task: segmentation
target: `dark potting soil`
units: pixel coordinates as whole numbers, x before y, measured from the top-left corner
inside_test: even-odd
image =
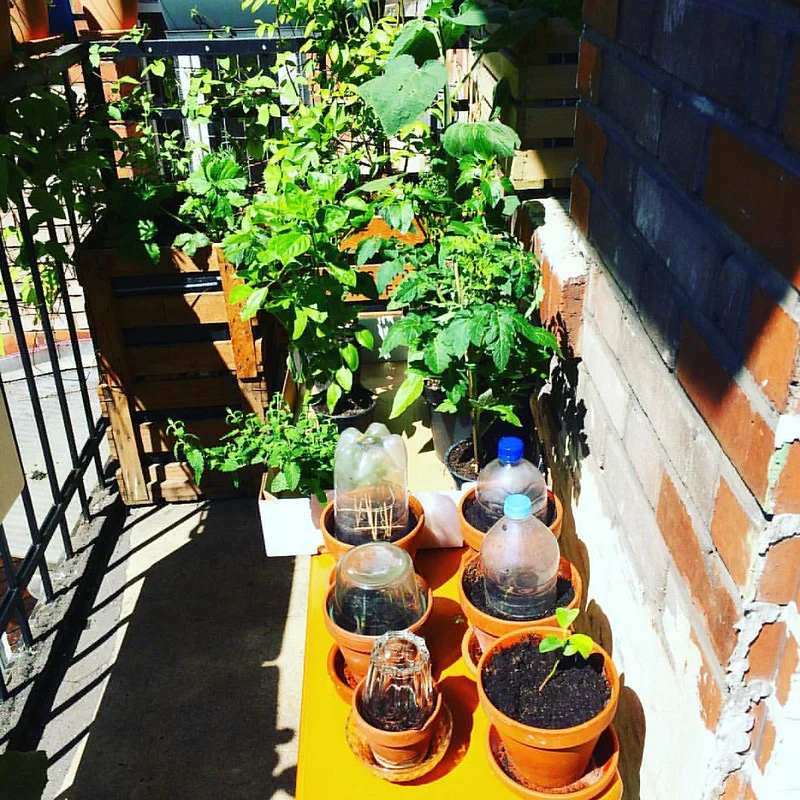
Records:
[[[344,597],[342,611],[333,606],[331,612],[333,620],[342,628],[352,633],[370,636],[379,636],[390,631],[404,630],[414,624],[418,618],[406,605],[393,598],[367,590],[352,588]]]
[[[477,500],[474,494],[465,500],[463,507],[463,511],[465,518],[470,525],[481,532],[485,533],[501,518],[489,513]],[[546,524],[549,525],[554,521],[556,513],[555,504],[548,498],[547,520]]]
[[[500,619],[512,620],[516,619],[490,608],[487,602],[484,587],[483,574],[480,564],[480,559],[475,559],[465,570],[463,578],[463,586],[467,597],[473,605],[483,612]],[[542,610],[539,614],[524,618],[531,621],[552,616],[557,608],[568,606],[575,596],[575,591],[571,582],[567,579],[559,577],[557,581],[556,598],[553,604]]]
[[[529,636],[511,647],[496,653],[483,671],[483,684],[486,695],[493,705],[509,717],[526,725],[546,729],[565,729],[581,724],[598,715],[610,700],[610,688],[603,672],[603,657],[598,653],[585,660],[579,655],[562,658],[554,675],[540,692],[539,688],[557,660],[557,652],[540,653],[538,647],[539,637]]]
[[[473,445],[471,439],[457,443],[449,452],[448,459],[448,465],[461,477],[467,480],[472,481],[476,480],[478,475],[478,466],[474,458]]]
[[[359,706],[359,710],[363,718],[371,725],[379,729],[392,732],[404,731],[422,728],[426,720],[424,713],[418,708],[400,710],[390,703],[384,694],[379,697],[373,698],[370,703],[365,703],[362,698]]]
[[[336,526],[334,513],[333,521],[334,525],[333,529],[336,539],[346,544],[359,545],[374,541],[370,534],[353,534],[345,532],[341,532]],[[381,541],[395,542],[402,538],[415,528],[417,524],[417,519],[410,507],[408,513],[408,526],[406,530],[393,532],[389,539],[382,539]]]
[[[315,412],[321,416],[339,418],[356,417],[369,410],[374,400],[373,394],[363,387],[357,387],[350,393],[343,395],[334,408],[333,415],[328,411],[325,399],[324,392],[319,401],[312,401],[312,406]]]

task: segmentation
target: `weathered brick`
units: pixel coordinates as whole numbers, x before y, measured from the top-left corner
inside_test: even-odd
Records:
[[[800,578],[800,535],[780,541],[772,545],[768,550],[766,556],[766,561],[757,592],[757,600],[784,605],[794,600]]]
[[[688,106],[673,98],[669,98],[665,106],[659,140],[658,158],[668,172],[672,174],[681,185],[690,192],[694,192],[698,187],[708,126],[704,118],[695,112]]]
[[[701,423],[699,427],[693,427],[693,436],[689,449],[685,477],[690,496],[702,521],[706,526],[710,525],[713,514],[714,499],[720,472],[721,455],[719,446],[705,425]]]
[[[581,176],[574,170],[572,177],[572,185],[570,203],[570,213],[575,221],[577,228],[586,236],[588,236],[589,228],[589,219],[591,203],[591,194],[588,186]]]
[[[796,288],[800,288],[800,228],[797,224],[797,209],[800,205],[800,180],[723,129],[716,125],[712,130],[704,189],[705,201],[731,228],[770,261]]]
[[[618,23],[618,42],[645,56],[649,54],[651,45],[653,21],[656,13],[657,0],[620,0],[620,7]]]
[[[706,564],[704,553],[697,536],[692,519],[667,472],[663,474],[657,512],[657,521],[665,541],[674,558],[679,571],[686,581],[693,600],[705,619],[711,639],[720,662],[726,664],[735,647],[737,635],[734,626],[739,616],[737,605],[725,587],[721,584],[713,563]]]
[[[581,96],[585,100],[596,103],[599,97],[599,92],[602,70],[602,54],[599,48],[584,38],[580,43],[577,77],[577,88]]]
[[[774,453],[771,464],[772,470],[770,476],[770,497],[769,510],[773,513],[800,513],[800,458],[800,441],[795,441],[791,443],[785,443]]]
[[[724,335],[728,342],[738,349],[740,332],[742,325],[742,320],[749,281],[749,271],[745,263],[737,255],[731,255],[723,262],[713,286],[709,312],[709,318]]]
[[[603,66],[603,78],[600,91],[600,105],[636,142],[653,154],[657,154],[664,98],[658,90],[641,77],[629,70],[618,60],[606,57]]]
[[[763,503],[766,495],[768,467],[773,449],[774,436],[767,423],[755,409],[691,323],[684,321],[678,360],[678,379],[752,492]]]
[[[796,639],[791,635],[789,635],[778,667],[776,682],[776,698],[781,705],[786,705],[789,699],[792,687],[792,681],[797,675],[800,662],[800,650]]]
[[[614,39],[616,34],[618,11],[618,0],[585,0],[583,7],[583,17],[587,25],[610,39]]]
[[[590,289],[587,299],[587,310],[593,317],[599,331],[611,350],[616,353],[619,349],[623,309],[621,300],[611,286],[613,280],[601,266],[592,271],[590,283]]]
[[[598,183],[603,183],[603,170],[607,144],[607,137],[605,132],[592,117],[584,106],[579,106],[576,113],[575,144],[578,158],[587,168]]]
[[[654,25],[652,50],[653,60],[667,71],[704,93],[730,107],[740,110],[743,93],[742,89],[749,64],[742,51],[748,39],[751,23],[748,18],[696,0],[664,0],[661,13]]]
[[[683,305],[674,294],[668,274],[657,266],[651,264],[645,271],[643,278],[639,306],[640,316],[649,336],[668,368],[673,371],[676,363],[676,355],[680,337],[681,324],[683,316]]]
[[[625,426],[625,421],[630,400],[630,388],[624,378],[611,352],[603,341],[593,324],[587,324],[584,329],[583,346],[583,360],[604,403],[607,412],[620,438]]]
[[[751,645],[748,655],[748,669],[746,674],[748,680],[759,679],[768,680],[772,678],[776,670],[780,648],[783,646],[786,629],[785,623],[780,621],[763,624],[757,637]]]
[[[638,167],[625,150],[612,139],[608,143],[606,154],[604,173],[604,189],[609,199],[625,218],[630,218],[635,187],[635,183]]]
[[[750,711],[750,713],[753,718],[753,726],[750,732],[750,749],[755,751],[760,740],[766,716],[766,702],[761,700],[754,704]]]
[[[712,539],[725,565],[738,586],[745,587],[749,572],[758,544],[758,531],[739,502],[724,476],[720,481],[714,508],[711,530]]]
[[[589,237],[603,257],[605,263],[614,276],[621,290],[633,305],[638,305],[642,279],[645,267],[643,253],[634,239],[630,230],[623,230],[611,213],[602,195],[599,193],[592,205],[592,212]]]
[[[660,482],[664,467],[661,458],[661,450],[655,433],[647,417],[637,403],[633,401],[629,410],[623,442],[648,501],[654,510],[657,506],[660,489]]]
[[[721,246],[695,216],[687,212],[667,188],[658,183],[644,170],[640,170],[637,182],[634,215],[636,226],[689,295],[696,307],[703,309],[707,307],[717,269],[722,260]]]
[[[772,128],[777,117],[779,95],[781,84],[781,72],[788,38],[786,32],[763,23],[758,27],[754,56],[750,62],[747,72],[744,112],[753,122],[765,128]]]
[[[691,630],[691,641],[697,648],[701,658],[701,665],[698,680],[698,692],[701,704],[701,714],[707,728],[712,731],[716,730],[720,718],[723,694],[720,686],[701,646],[694,630]]]
[[[744,779],[740,772],[735,772],[727,776],[724,785],[724,791],[720,800],[740,800],[744,786]]]
[[[800,150],[800,42],[795,47],[785,108],[783,134],[787,144],[796,149]]]
[[[762,774],[766,772],[766,768],[773,751],[776,739],[776,729],[774,723],[767,717],[764,722],[760,741],[756,755],[756,763]]]
[[[745,330],[744,343],[745,364],[758,384],[780,412],[784,411],[787,404],[790,382],[797,367],[799,335],[797,323],[770,298],[760,287],[755,286],[753,292]]]

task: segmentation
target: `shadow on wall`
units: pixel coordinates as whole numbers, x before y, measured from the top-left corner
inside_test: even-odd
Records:
[[[295,768],[280,769],[278,747],[292,740],[296,731],[278,728],[278,659],[284,636],[295,560],[265,558],[254,504],[237,501],[209,504],[206,516],[188,543],[149,568],[96,718],[88,731],[88,741],[72,788],[62,795],[63,800],[135,797],[203,800],[270,797],[281,789],[293,796]]]

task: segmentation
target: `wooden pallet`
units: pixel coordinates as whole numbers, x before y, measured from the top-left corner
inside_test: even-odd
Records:
[[[169,417],[187,420],[187,429],[206,442],[216,440],[225,430],[224,416],[227,406],[262,414],[272,390],[283,385],[286,347],[277,324],[269,318],[258,321],[242,321],[239,307],[226,302],[232,288],[240,281],[219,247],[211,247],[191,259],[180,251],[163,247],[159,264],[125,259],[117,251],[82,249],[78,274],[85,291],[88,317],[98,355],[101,405],[110,423],[109,436],[113,456],[120,462],[117,477],[123,500],[129,505],[237,494],[229,477],[208,476],[200,493],[188,468],[171,457],[173,443],[166,431]],[[256,493],[246,479],[239,491]],[[196,289],[199,277],[205,286]]]
[[[566,19],[552,18],[538,26],[532,33],[513,48],[486,55],[474,74],[474,89],[476,97],[476,114],[486,118],[490,110],[495,88],[504,77],[509,82],[513,103],[502,119],[519,133],[522,143],[521,149],[506,169],[517,190],[567,187],[576,158],[574,143],[575,111],[579,34]]]

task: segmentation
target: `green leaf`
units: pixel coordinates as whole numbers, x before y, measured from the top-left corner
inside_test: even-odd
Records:
[[[241,319],[248,320],[255,316],[266,300],[268,295],[268,287],[259,287],[252,292],[246,300],[241,312]]]
[[[457,122],[447,128],[442,139],[442,143],[447,153],[455,158],[472,155],[478,155],[485,158],[495,155],[499,157],[513,157],[521,143],[518,135],[513,129],[496,120],[469,123],[465,122]]]
[[[0,757],[0,787],[3,797],[15,800],[40,800],[48,781],[48,760],[47,753],[43,750],[32,752],[19,752],[7,749]]]
[[[273,478],[269,488],[269,491],[274,494],[278,494],[289,490],[289,484],[286,476],[283,471],[279,471]]]
[[[300,338],[307,327],[308,316],[303,308],[295,308],[295,318],[292,333],[292,340],[296,340]]]
[[[46,190],[42,188],[37,188],[32,190],[29,196],[30,205],[52,219],[64,219],[64,214],[61,205],[57,199]]]
[[[349,213],[346,209],[339,206],[329,206],[324,209],[323,216],[323,227],[327,233],[333,233],[341,229],[347,224],[349,217]]]
[[[594,648],[594,642],[591,637],[584,634],[572,634],[569,638],[569,644],[586,660],[591,654]]]
[[[512,45],[531,32],[536,25],[547,16],[543,10],[531,8],[521,8],[512,11],[508,16],[507,22],[493,32],[484,40],[477,44],[477,49],[484,53],[493,53]]]
[[[359,360],[359,356],[357,348],[352,343],[348,342],[345,346],[340,349],[340,354],[350,370],[354,371],[358,368]]]
[[[362,241],[358,248],[356,262],[359,267],[365,265],[380,249],[383,241],[378,237],[371,237]]]
[[[283,473],[285,474],[289,492],[290,491],[294,491],[297,487],[300,481],[301,475],[301,467],[295,462],[290,462],[284,466]]]
[[[422,375],[418,373],[409,373],[404,381],[399,388],[393,402],[390,419],[393,419],[399,416],[405,411],[421,396],[424,385],[424,379]]]
[[[186,458],[189,465],[193,470],[196,484],[199,486],[202,479],[205,467],[205,458],[202,450],[194,448],[187,448],[185,451]]]
[[[360,328],[355,331],[355,336],[356,340],[360,346],[367,350],[372,350],[374,346],[374,337],[371,331],[365,328]]]
[[[564,647],[564,640],[558,636],[554,635],[548,635],[541,640],[539,646],[539,651],[542,653],[553,651]]]
[[[465,318],[455,318],[446,328],[444,334],[447,338],[449,348],[454,356],[461,357],[465,354],[469,347],[470,343],[470,333],[469,320]]]
[[[330,413],[332,414],[337,404],[343,393],[341,386],[337,383],[332,382],[328,387],[326,395],[327,406]]]
[[[404,266],[400,260],[383,262],[379,267],[376,276],[376,281],[378,292],[383,293],[397,276],[403,272]]]
[[[433,372],[437,374],[442,374],[450,364],[452,360],[447,341],[446,331],[442,331],[424,347],[423,358],[426,365]]]
[[[419,69],[411,55],[401,55],[387,62],[385,74],[357,86],[357,91],[378,117],[387,136],[394,136],[402,128],[416,121],[432,104],[448,79],[448,71],[443,63],[433,60],[428,61]]]
[[[292,232],[277,234],[270,239],[266,249],[268,253],[278,259],[285,265],[306,252],[311,248],[312,242],[311,237],[304,233]]]
[[[500,24],[507,23],[509,16],[509,12],[507,8],[501,5],[491,6],[481,6],[471,0],[468,0],[461,5],[458,15],[453,16],[447,15],[447,19],[453,23],[470,27],[478,27],[486,25]]]
[[[254,289],[251,285],[242,283],[234,286],[231,290],[228,296],[228,302],[233,305],[243,302],[253,293]]]
[[[517,195],[507,195],[503,197],[503,203],[502,214],[505,216],[511,216],[520,205],[520,201]]]
[[[329,271],[338,282],[349,288],[353,288],[356,286],[357,278],[357,273],[352,269],[328,263],[327,267]]]
[[[149,71],[155,76],[163,78],[165,74],[166,70],[166,65],[164,61],[159,59],[154,61],[149,64]]]
[[[116,121],[122,120],[122,115],[121,111],[117,105],[111,104],[107,105],[108,116],[112,119]]]
[[[353,374],[347,366],[342,366],[336,371],[335,376],[337,383],[343,388],[345,392],[350,392],[353,384]]]
[[[411,55],[417,64],[421,66],[428,60],[439,58],[441,54],[436,32],[436,25],[432,22],[421,17],[417,17],[404,24],[388,57],[392,59],[404,54]]]
[[[565,608],[557,608],[555,613],[556,619],[559,625],[563,630],[568,630],[578,615],[580,610],[576,608],[572,609]]]

